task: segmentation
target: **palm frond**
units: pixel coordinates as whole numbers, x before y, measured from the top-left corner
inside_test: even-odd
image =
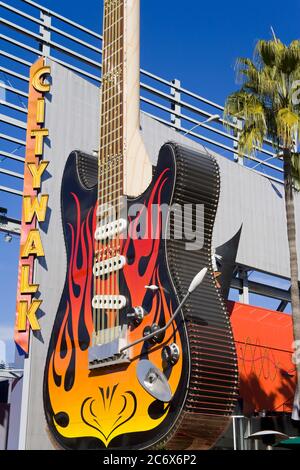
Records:
[[[263,143],[264,137],[265,137],[264,130],[255,126],[255,124],[245,124],[241,132],[239,140],[239,145],[238,150],[240,155],[247,154],[253,154],[255,151],[255,147],[261,148]]]
[[[279,39],[275,40],[268,40],[270,41],[263,40],[259,40],[255,48],[254,54],[254,58],[257,63],[261,67],[267,66],[272,67],[276,66],[279,57],[282,53],[285,47],[283,43]]]
[[[246,58],[237,59],[236,66],[237,77],[241,86],[239,90],[229,95],[225,103],[224,116],[225,122],[236,122],[236,118],[242,122],[239,140],[239,155],[253,153],[255,147],[261,147],[266,136],[271,140],[275,149],[284,147],[290,152],[299,141],[300,131],[300,41],[296,40],[287,45],[277,40],[259,40],[256,46],[253,60]],[[300,159],[299,154],[293,153],[293,176],[295,184],[300,190]],[[295,99],[296,84],[299,88],[298,99]]]
[[[278,111],[276,116],[277,132],[278,136],[280,139],[284,147],[291,148],[298,135],[300,131],[300,117],[289,108],[283,108]]]

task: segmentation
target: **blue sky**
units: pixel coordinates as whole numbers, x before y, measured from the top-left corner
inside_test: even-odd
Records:
[[[285,43],[299,37],[300,1],[288,0],[283,3],[276,0],[243,2],[235,0],[229,2],[219,1],[214,2],[171,0],[141,0],[141,67],[169,80],[176,78],[181,80],[182,86],[222,105],[227,95],[236,88],[234,70],[235,61],[238,56],[252,56],[254,45],[259,38],[271,38],[271,24],[278,35]],[[6,340],[11,334],[14,318],[16,282],[16,271],[18,255],[18,240],[16,239],[10,244],[4,243],[0,235],[0,339]],[[102,26],[102,0],[86,0],[82,2],[67,0],[41,0],[40,3],[59,13],[96,31],[101,32]],[[12,5],[22,9],[22,0],[5,0]],[[8,346],[10,360],[12,357],[12,345]],[[3,197],[0,192],[0,206]]]
[[[285,43],[299,37],[300,2],[296,0],[288,0],[284,2],[276,0],[251,0],[251,2],[243,2],[236,0],[225,1],[173,0],[141,0],[141,67],[168,79],[177,78],[182,80],[183,86],[193,90],[206,97],[219,102],[223,102],[228,93],[235,88],[233,67],[238,56],[251,56],[255,44],[258,39],[271,37],[270,25]],[[42,4],[91,28],[100,32],[102,25],[102,0],[86,0],[82,2],[67,0],[41,0]]]

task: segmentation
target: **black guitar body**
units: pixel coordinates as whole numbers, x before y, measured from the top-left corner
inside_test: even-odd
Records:
[[[142,195],[134,199],[128,198],[128,238],[122,243],[122,252],[128,262],[120,276],[120,291],[129,301],[120,314],[121,325],[128,322],[126,314],[131,307],[141,305],[149,314],[141,325],[131,329],[130,341],[142,337],[145,329],[155,324],[164,326],[186,293],[192,278],[205,266],[209,271],[202,284],[190,297],[171,327],[155,344],[144,341],[135,351],[129,367],[98,369],[94,371],[88,369],[88,350],[91,344],[93,325],[91,304],[93,296],[94,235],[96,226],[97,184],[97,158],[77,151],[71,153],[67,161],[62,182],[61,205],[68,265],[65,285],[57,313],[53,320],[53,328],[47,356],[44,379],[44,407],[48,425],[59,446],[66,449],[137,449],[161,447],[172,449],[206,449],[212,446],[228,426],[235,404],[238,381],[235,347],[228,315],[213,275],[211,252],[212,234],[220,191],[220,181],[218,165],[212,157],[172,143],[167,143],[162,147],[151,185]],[[142,360],[149,360],[163,372],[171,387],[173,396],[169,403],[162,403],[147,393],[137,380],[137,365]],[[155,234],[143,240],[136,239],[136,233],[141,227],[141,214],[135,207],[150,208],[163,205],[173,206],[165,222],[157,212],[152,213],[149,220],[151,227],[155,227]],[[164,363],[162,359],[162,349],[175,343],[179,347],[180,358],[176,364]],[[151,284],[159,285],[157,296],[144,287]],[[190,238],[195,231],[198,235],[194,241]]]

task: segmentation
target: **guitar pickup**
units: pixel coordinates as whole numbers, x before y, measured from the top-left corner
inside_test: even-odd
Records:
[[[120,270],[125,266],[126,262],[126,258],[123,256],[117,256],[112,258],[95,264],[93,268],[93,273],[95,277],[100,277],[110,273],[115,272]]]
[[[95,234],[95,239],[96,241],[100,241],[105,240],[109,238],[114,238],[115,236],[120,234],[126,231],[127,227],[127,221],[124,219],[117,219],[119,220],[103,225],[101,225],[96,229]]]
[[[92,302],[92,306],[94,309],[115,310],[120,310],[126,306],[127,302],[126,297],[121,295],[96,295],[95,297],[94,295]]]

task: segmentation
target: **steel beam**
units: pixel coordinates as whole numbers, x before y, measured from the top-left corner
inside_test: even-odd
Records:
[[[21,223],[19,220],[10,218],[4,216],[0,216],[0,232],[2,232],[10,234],[20,235],[21,231]]]
[[[9,176],[19,179],[24,179],[24,175],[13,171],[2,168],[0,168],[0,173]]]
[[[26,122],[22,121],[19,120],[3,114],[0,114],[0,121],[1,121],[5,123],[25,130],[27,129],[27,125]]]
[[[25,162],[25,158],[23,157],[10,152],[7,152],[0,150],[0,156],[2,157],[10,159],[23,163]]]
[[[17,196],[21,196],[21,197],[23,196],[23,192],[15,189],[4,186],[0,186],[0,191],[6,192]]]
[[[289,291],[275,287],[263,284],[248,280],[248,286],[249,292],[255,294],[264,296],[270,298],[278,299],[278,300],[290,302],[290,295]],[[235,278],[231,282],[231,288],[239,290],[243,290],[243,284],[242,279]]]

